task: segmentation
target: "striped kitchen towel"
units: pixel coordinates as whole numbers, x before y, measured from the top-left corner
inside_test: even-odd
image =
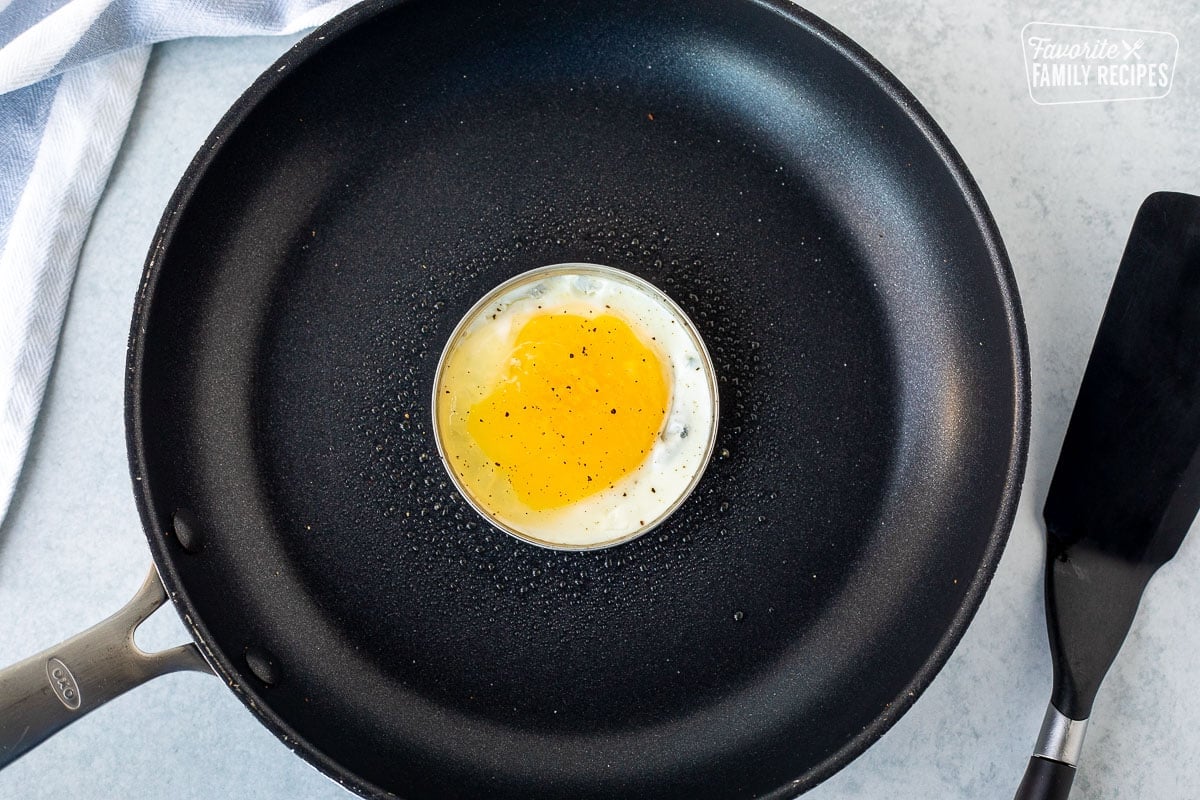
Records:
[[[53,360],[64,313],[84,237],[126,129],[137,96],[152,43],[181,37],[292,33],[319,24],[353,4],[356,0],[207,0],[0,0],[0,522],[10,503]]]

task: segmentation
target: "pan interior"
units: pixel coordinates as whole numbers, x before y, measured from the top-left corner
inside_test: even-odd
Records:
[[[135,326],[130,397],[131,450],[152,547],[198,632],[265,721],[322,768],[359,789],[407,797],[788,797],[825,777],[882,732],[946,658],[989,579],[1008,527],[1024,437],[1024,357],[1006,266],[968,182],[890,89],[812,19],[751,2],[414,2],[360,9],[293,53],[241,103],[185,178]],[[490,528],[462,501],[440,466],[429,420],[430,387],[440,349],[461,315],[489,288],[526,269],[557,262],[603,262],[650,280],[681,305],[710,349],[723,403],[714,459],[691,498],[651,535],[602,552],[547,552]],[[168,532],[178,509],[194,517],[204,545],[187,553]],[[274,664],[270,687],[247,669],[247,648]]]

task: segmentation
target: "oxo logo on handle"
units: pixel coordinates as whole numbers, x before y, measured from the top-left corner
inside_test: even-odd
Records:
[[[65,663],[57,657],[51,657],[47,662],[46,669],[47,677],[51,688],[65,707],[71,710],[78,710],[82,701],[77,681]]]

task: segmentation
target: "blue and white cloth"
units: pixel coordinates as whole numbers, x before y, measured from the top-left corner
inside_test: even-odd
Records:
[[[10,503],[45,388],[83,240],[124,134],[141,84],[152,43],[183,37],[287,34],[320,24],[356,2],[351,0],[0,0],[0,522]]]

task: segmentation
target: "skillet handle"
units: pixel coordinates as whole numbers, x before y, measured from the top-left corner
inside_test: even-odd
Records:
[[[156,569],[152,567],[144,583],[130,602],[114,615],[62,643],[0,671],[0,768],[6,766],[68,724],[124,692],[156,676],[182,670],[212,671],[194,643],[189,643],[149,655],[137,647],[133,639],[135,629],[168,599]]]

